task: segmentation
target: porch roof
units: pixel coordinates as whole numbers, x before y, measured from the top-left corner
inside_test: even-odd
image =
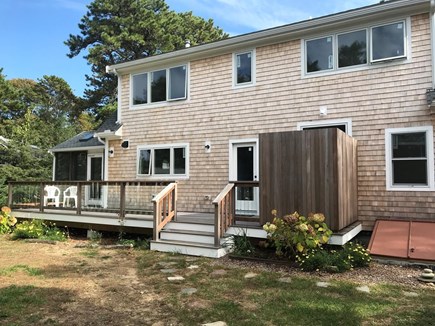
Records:
[[[89,149],[104,148],[104,143],[100,141],[97,137],[94,137],[95,133],[94,131],[84,131],[73,137],[57,145],[49,150],[52,152],[76,151]]]

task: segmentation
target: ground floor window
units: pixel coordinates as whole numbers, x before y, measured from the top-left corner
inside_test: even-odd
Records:
[[[156,145],[148,146],[144,145],[138,147],[137,158],[137,175],[141,177],[146,176],[178,177],[186,177],[188,174],[188,144],[174,144],[172,145]]]
[[[78,151],[76,152],[61,152],[55,153],[55,170],[54,181],[67,181],[76,180],[74,181],[86,180],[87,172],[87,151]]]
[[[430,125],[424,127],[402,128],[386,129],[385,135],[386,149],[386,155],[387,189],[392,190],[433,190],[434,185],[433,133],[433,129]]]

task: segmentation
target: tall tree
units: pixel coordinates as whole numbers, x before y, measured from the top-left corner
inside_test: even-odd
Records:
[[[211,19],[207,20],[193,15],[192,12],[178,13],[171,11],[164,0],[94,0],[88,7],[88,11],[79,24],[80,35],[71,35],[65,43],[69,48],[68,57],[73,58],[85,50],[89,51],[84,57],[91,66],[92,76],[87,75],[88,88],[85,92],[85,96],[88,102],[88,106],[96,111],[107,105],[112,106],[116,99],[116,78],[112,75],[105,72],[105,66],[184,48],[187,39],[193,45],[209,42],[228,37],[220,28],[216,27]]]

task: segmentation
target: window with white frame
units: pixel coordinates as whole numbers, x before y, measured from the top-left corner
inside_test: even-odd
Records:
[[[407,41],[406,20],[364,28],[352,31],[327,35],[323,37],[307,40],[304,41],[305,50],[304,71],[308,74],[324,71],[334,71],[351,67],[368,65],[370,63],[403,58],[407,58]]]
[[[174,177],[184,177],[188,175],[188,144],[175,144],[173,145],[163,145],[141,146],[138,147],[137,158],[137,172],[138,176],[151,176]]]
[[[147,104],[186,99],[187,97],[187,65],[181,65],[179,66],[147,72],[132,75],[132,97],[131,102],[133,106]]]
[[[392,190],[432,190],[434,187],[434,180],[433,129],[431,126],[425,127],[401,128],[387,129],[385,130],[386,153],[387,189]]]
[[[234,68],[234,86],[242,86],[251,85],[255,83],[255,50],[245,51],[247,52],[234,53],[234,60],[233,64]]]

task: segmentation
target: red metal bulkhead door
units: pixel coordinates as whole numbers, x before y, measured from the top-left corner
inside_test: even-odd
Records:
[[[410,222],[408,221],[382,220],[378,220],[375,225],[369,246],[370,253],[375,255],[403,258],[408,258],[408,245]]]
[[[409,254],[409,258],[423,260],[428,260],[435,261],[435,222],[411,222],[410,243]]]

